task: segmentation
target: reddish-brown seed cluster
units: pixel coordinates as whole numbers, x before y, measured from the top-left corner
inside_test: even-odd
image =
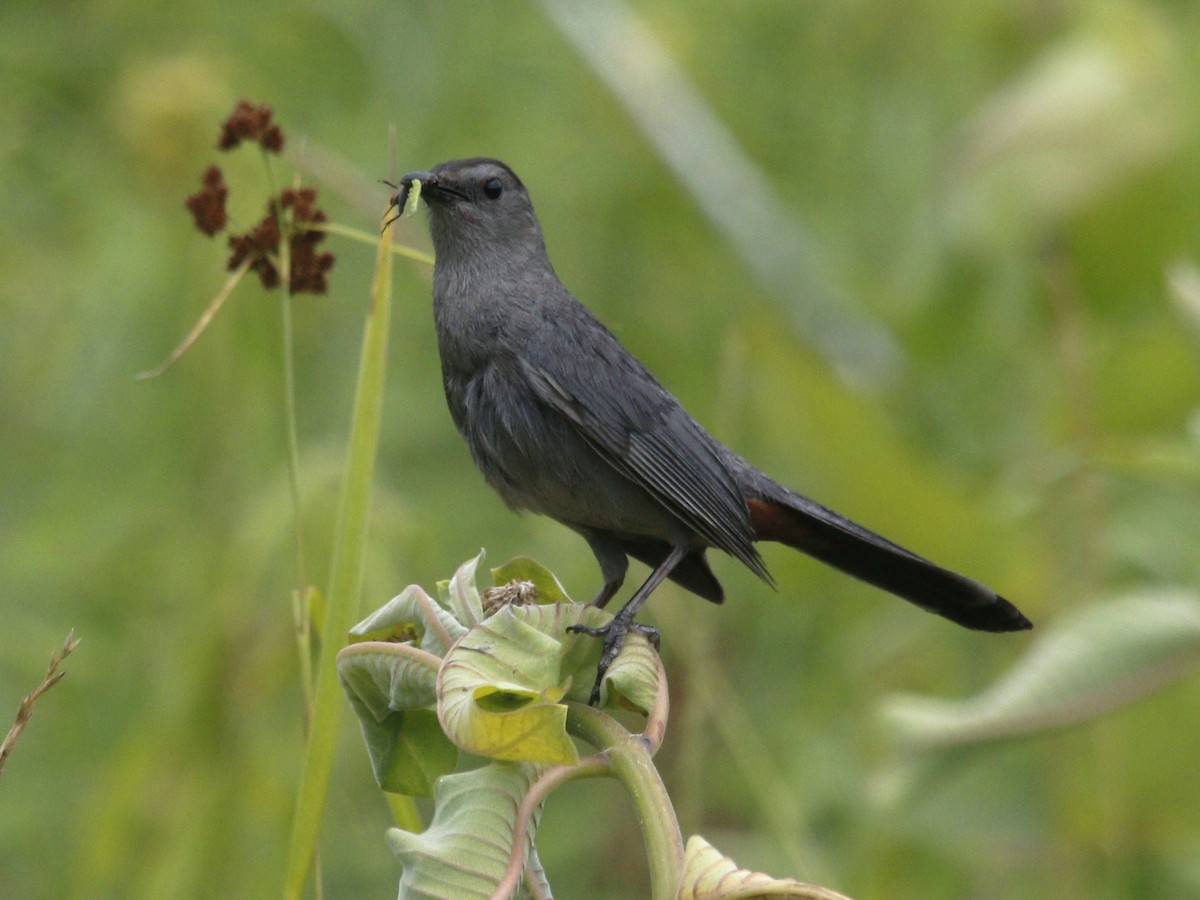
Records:
[[[316,206],[317,191],[313,188],[302,188],[298,190],[284,189],[281,193],[280,204],[285,209],[290,208],[292,212],[292,228],[290,242],[290,288],[293,293],[306,293],[322,294],[327,291],[326,273],[333,268],[336,259],[332,253],[317,253],[317,246],[325,239],[325,231],[302,227],[304,223],[322,223],[328,220],[327,215]]]
[[[282,151],[285,139],[281,128],[272,122],[273,112],[270,106],[265,105],[256,105],[244,100],[238,103],[234,111],[223,124],[222,131],[217,145],[220,150],[229,150],[235,148],[243,141],[257,142],[266,150],[277,154]]]
[[[193,216],[196,227],[210,237],[225,229],[228,221],[225,204],[228,194],[228,189],[224,182],[221,169],[215,165],[210,165],[201,178],[201,189],[187,197],[186,206]]]
[[[268,201],[266,214],[250,231],[229,236],[230,255],[227,267],[233,271],[244,264],[257,273],[264,288],[271,289],[280,284],[279,261],[282,228],[286,230],[289,261],[289,289],[291,293],[325,293],[328,287],[327,274],[336,262],[333,254],[316,252],[326,233],[307,225],[325,222],[328,216],[316,206],[317,193],[313,188],[287,189]],[[284,144],[283,131],[271,121],[272,113],[269,107],[240,101],[234,111],[224,123],[218,146],[224,150],[232,149],[245,140],[259,143],[266,150],[278,153]],[[225,205],[228,194],[221,169],[213,164],[202,174],[202,188],[187,198],[186,205],[193,216],[196,228],[211,237],[226,228],[228,221]]]
[[[278,224],[272,214],[268,213],[253,229],[243,234],[230,236],[229,241],[231,253],[226,266],[231,270],[236,269],[249,258],[249,267],[258,273],[264,288],[271,289],[279,285],[278,271],[271,257],[278,252],[280,235]]]
[[[325,232],[304,227],[304,223],[319,223],[327,220],[326,214],[315,207],[316,191],[310,187],[298,190],[284,189],[277,201],[273,199],[269,204],[267,213],[252,231],[230,237],[231,254],[227,266],[231,271],[250,259],[249,267],[257,273],[264,287],[269,289],[277,286],[280,280],[276,257],[280,242],[280,221],[289,222],[284,210],[291,210],[288,245],[290,261],[289,289],[293,293],[325,293],[328,287],[326,274],[334,266],[335,258],[332,253],[317,253],[317,246],[325,237]]]

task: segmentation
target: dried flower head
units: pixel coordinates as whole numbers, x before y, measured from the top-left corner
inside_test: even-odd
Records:
[[[316,206],[317,191],[313,188],[302,188],[297,190],[286,189],[281,192],[280,205],[292,211],[291,268],[290,288],[293,293],[306,293],[322,294],[327,291],[326,273],[334,266],[335,258],[332,253],[317,253],[317,245],[325,239],[325,231],[302,227],[306,223],[321,223],[327,221],[327,215]]]
[[[264,288],[271,289],[281,284],[280,255],[288,261],[288,288],[291,293],[324,293],[328,290],[327,276],[336,261],[333,253],[317,253],[318,246],[324,239],[324,231],[314,226],[327,220],[326,214],[316,206],[316,189],[284,189],[268,201],[266,214],[251,230],[228,236],[230,276],[188,335],[157,368],[139,374],[141,378],[158,376],[180,358],[204,331],[248,270],[256,271]],[[267,152],[280,153],[284,144],[283,130],[273,122],[272,108],[242,100],[223,123],[218,143],[219,149],[230,150],[246,140],[257,143]],[[200,189],[186,198],[185,204],[199,230],[210,236],[226,229],[229,221],[226,206],[229,191],[220,168],[212,164],[202,174]]]
[[[274,215],[268,214],[252,230],[240,235],[234,235],[229,238],[231,253],[227,266],[230,271],[235,270],[247,259],[251,259],[250,268],[258,273],[264,288],[271,289],[279,285],[279,274],[273,256],[278,250],[280,234]]]
[[[219,167],[212,165],[202,174],[201,189],[186,198],[185,205],[192,214],[196,228],[211,237],[226,227],[228,220],[225,205],[228,194],[228,189],[223,180],[223,173]]]
[[[222,131],[217,145],[220,150],[229,150],[235,148],[244,140],[259,143],[264,150],[278,154],[283,150],[285,137],[280,127],[272,122],[273,112],[270,106],[264,105],[256,105],[242,99],[222,125]]]
[[[504,584],[491,587],[482,591],[480,597],[483,608],[488,614],[504,606],[510,605],[517,606],[524,606],[536,604],[539,591],[536,585],[530,581],[514,580]]]
[[[251,269],[257,272],[264,288],[271,289],[280,283],[277,259],[281,235],[279,222],[287,226],[290,268],[289,289],[292,294],[304,293],[323,294],[328,290],[327,274],[336,262],[333,253],[317,253],[317,246],[324,240],[325,232],[304,226],[327,221],[327,215],[316,207],[317,192],[314,188],[288,189],[281,191],[279,198],[270,201],[266,215],[250,232],[230,237],[231,253],[227,268],[234,270],[249,258]],[[284,213],[290,209],[290,216]]]

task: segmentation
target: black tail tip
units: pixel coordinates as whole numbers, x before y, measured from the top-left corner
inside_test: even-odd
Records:
[[[973,629],[996,633],[1025,631],[1033,629],[1033,623],[1013,604],[997,594],[990,603],[977,609],[971,621],[962,623]]]

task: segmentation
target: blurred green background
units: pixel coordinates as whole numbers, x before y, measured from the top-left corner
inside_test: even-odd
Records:
[[[777,478],[1013,598],[1040,627],[1118,591],[1200,582],[1200,274],[1200,6],[1190,0],[827,2],[440,3],[90,2],[5,4],[0,10],[0,569],[0,711],[8,718],[71,627],[82,640],[65,681],[43,699],[0,779],[0,897],[277,897],[302,751],[300,692],[289,596],[297,578],[285,463],[278,297],[247,281],[193,350],[161,379],[135,382],[184,336],[222,282],[223,247],[196,234],[181,203],[212,160],[218,124],[241,97],[272,105],[291,140],[276,175],[288,181],[298,159],[334,220],[375,232],[387,198],[374,179],[470,154],[504,158],[530,186],[559,273],[705,425]],[[1193,676],[1090,724],[965,755],[898,801],[886,784],[899,761],[876,712],[894,691],[958,697],[980,690],[1017,659],[1032,638],[972,635],[781,549],[765,548],[778,593],[727,559],[715,560],[730,600],[719,610],[667,586],[652,603],[674,692],[673,724],[659,760],[687,833],[701,832],[744,866],[825,883],[856,897],[1200,897],[1200,682]],[[425,267],[401,263],[364,614],[413,581],[430,587],[484,545],[493,564],[526,553],[550,565],[576,597],[591,597],[599,575],[584,542],[554,523],[510,514],[481,482],[443,407]],[[323,586],[373,250],[332,237],[339,258],[329,296],[294,300],[307,580]],[[637,826],[613,783],[583,783],[554,794],[543,821],[542,857],[562,898],[640,897],[646,886]],[[382,840],[389,817],[348,714],[323,833],[326,897],[394,897],[400,870]],[[224,159],[236,222],[252,225],[267,192],[260,160],[246,149]],[[428,247],[421,216],[401,222],[400,239]]]

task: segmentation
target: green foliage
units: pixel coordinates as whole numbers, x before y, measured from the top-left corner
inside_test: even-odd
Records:
[[[710,898],[714,900],[753,900],[757,898],[777,897],[804,898],[808,900],[846,900],[843,895],[817,886],[802,884],[790,879],[775,879],[760,873],[737,868],[731,860],[723,856],[703,838],[694,835],[687,843],[683,875],[679,893],[680,898]]]
[[[586,705],[598,654],[595,641],[568,630],[580,624],[596,627],[612,620],[601,610],[569,601],[553,573],[526,557],[498,567],[496,585],[481,595],[474,580],[482,554],[461,566],[448,584],[443,608],[414,585],[354,629],[352,634],[388,636],[353,644],[338,653],[338,676],[360,720],[377,781],[383,790],[434,796],[433,820],[424,830],[392,828],[388,840],[404,867],[399,897],[477,898],[551,896],[535,847],[543,802],[552,791],[573,779],[609,775],[621,781],[635,807],[651,869],[651,893],[655,900],[715,900],[769,896],[838,900],[842,894],[741,869],[702,839],[693,838],[685,849],[669,797],[652,763],[667,726],[666,682],[654,651],[642,635],[631,635],[602,680],[601,704],[628,705],[631,697],[645,697],[646,732],[635,736],[605,714]],[[446,629],[451,597],[474,598],[459,608],[485,616],[469,626],[454,615],[455,626]],[[440,658],[422,648],[431,634],[461,633]],[[491,762],[454,775],[455,747]],[[590,742],[597,753],[581,760],[571,736]],[[549,595],[542,595],[535,584],[549,585]],[[592,645],[592,652],[575,652],[580,645]]]
[[[339,677],[361,723],[376,780],[383,790],[417,796],[431,796],[434,779],[454,769],[457,754],[452,744],[444,739],[432,708],[436,702],[437,667],[427,653],[414,648],[395,633],[382,648],[372,643],[358,644],[343,650],[339,657]]]
[[[489,610],[469,602],[458,607],[467,617],[479,619],[468,628],[459,613],[451,612],[452,596],[480,598],[474,579],[482,554],[461,566],[449,583],[445,607],[434,603],[419,587],[413,586],[351,630],[352,636],[364,638],[339,653],[338,673],[361,721],[378,783],[390,791],[389,781],[409,780],[423,789],[403,792],[428,795],[429,778],[420,753],[411,753],[410,713],[435,711],[447,738],[462,750],[490,759],[571,765],[579,762],[575,746],[566,736],[566,701],[587,702],[600,650],[596,640],[567,631],[573,625],[600,627],[612,618],[597,608],[569,601],[551,572],[527,557],[496,568],[500,578],[517,574],[527,577],[519,581],[499,581],[489,593]],[[633,635],[611,667],[602,686],[602,699],[650,712],[656,702],[659,674],[654,652],[642,635]],[[528,597],[512,587],[539,583],[551,585],[551,594]],[[447,763],[442,775],[455,763],[433,740],[429,756]],[[419,771],[407,779],[401,772],[409,764]],[[399,747],[405,750],[405,759],[396,759]]]
[[[960,746],[1040,732],[1087,720],[1154,691],[1200,667],[1200,597],[1190,592],[1158,593],[1095,604],[1048,626],[1022,659],[978,697],[957,702],[911,697],[895,697],[884,711],[896,740],[909,752]]]
[[[872,712],[892,696],[979,697],[1076,614],[1200,583],[1196,410],[1200,407],[1200,333],[1188,275],[1200,263],[1199,6],[1148,0],[946,3],[643,2],[629,8],[743,155],[724,177],[762,190],[718,194],[706,174],[673,170],[663,144],[546,13],[551,4],[184,3],[0,5],[0,191],[7,227],[0,230],[0,605],[7,638],[0,656],[0,709],[14,710],[70,627],[84,641],[65,679],[42,698],[0,781],[0,895],[27,898],[277,897],[285,866],[302,755],[304,708],[291,609],[294,588],[326,585],[372,252],[332,233],[324,244],[340,256],[327,296],[292,303],[305,576],[296,575],[278,299],[245,280],[186,356],[158,380],[134,381],[180,341],[221,286],[227,249],[192,232],[182,201],[214,154],[215,125],[242,95],[271,103],[292,137],[276,172],[319,186],[333,222],[376,234],[388,191],[377,180],[474,152],[506,158],[530,185],[559,275],[722,440],[783,481],[1014,598],[1039,626],[1027,641],[963,633],[818,566],[766,547],[778,594],[716,558],[729,601],[717,609],[666,587],[652,600],[675,700],[673,729],[658,758],[687,832],[701,832],[748,866],[830,884],[853,896],[1129,897],[1200,894],[1198,679],[1192,674],[1073,727],[963,748],[909,755]],[[444,409],[428,302],[427,265],[398,263],[389,368],[360,609],[373,608],[409,580],[430,586],[484,542],[499,560],[527,553],[550,562],[573,595],[591,596],[599,575],[582,541],[550,522],[514,515],[484,488]],[[573,783],[548,812],[538,851],[566,897],[621,898],[641,891],[645,874],[623,843],[634,823]],[[337,755],[321,839],[326,897],[378,896],[400,873],[378,839],[391,820],[364,752]],[[793,260],[748,259],[756,241],[731,242],[764,192],[808,238]],[[891,367],[847,367],[836,354],[841,310],[889,342]],[[258,158],[230,156],[231,218],[243,230],[264,214],[238,187],[262,176]],[[900,804],[880,802],[880,783],[915,758],[943,764]],[[631,54],[622,70],[649,101],[664,82]],[[829,297],[820,345],[808,328],[810,295]],[[402,242],[428,247],[420,215],[394,224]],[[340,747],[357,749],[356,725],[344,717]],[[675,106],[659,125],[692,133]],[[1118,636],[1102,674],[1131,647]],[[582,848],[610,846],[602,868]],[[398,125],[391,170],[388,124]]]
[[[447,776],[439,781],[434,820],[420,835],[393,828],[389,833],[389,843],[405,869],[400,884],[400,896],[436,896],[486,900],[492,896],[508,865],[508,849],[517,825],[520,804],[541,771],[536,765],[493,764],[470,771]],[[530,828],[528,869],[539,882],[546,884],[532,844],[536,829]],[[522,889],[513,896],[520,898],[532,896]]]
[[[893,767],[884,780],[887,805],[900,805],[934,789],[945,776],[996,741],[1043,734],[1100,717],[1155,692],[1200,669],[1200,600],[1194,592],[1161,590],[1089,605],[1048,625],[1021,659],[977,696],[959,701],[904,695],[886,699],[880,713],[897,752]]]

